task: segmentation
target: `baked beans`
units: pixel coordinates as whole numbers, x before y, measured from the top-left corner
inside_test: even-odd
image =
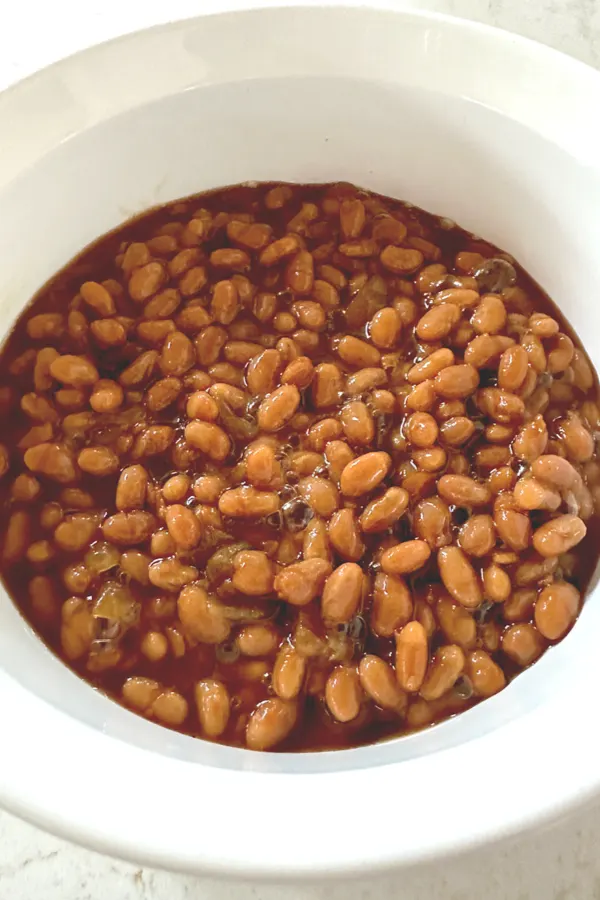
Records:
[[[241,186],[192,197],[149,212],[100,240],[48,283],[19,318],[0,355],[0,494],[5,508],[0,566],[9,594],[48,645],[82,677],[141,716],[190,735],[256,750],[319,750],[364,744],[426,726],[496,693],[573,627],[597,560],[600,472],[595,445],[600,417],[596,376],[579,342],[543,292],[509,256],[448,222],[410,206],[345,184],[318,186],[270,185]]]

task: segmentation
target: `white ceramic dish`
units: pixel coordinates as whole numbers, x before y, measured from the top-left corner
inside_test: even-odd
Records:
[[[317,8],[261,10],[203,18],[136,34],[85,52],[37,74],[0,97],[0,298],[3,333],[34,291],[86,243],[145,207],[207,188],[251,179],[350,180],[449,216],[516,255],[553,296],[582,336],[597,367],[600,363],[600,119],[600,74],[545,48],[491,29],[437,16],[381,9]],[[595,591],[570,636],[498,696],[445,725],[405,739],[335,754],[261,755],[196,741],[143,721],[93,691],[43,648],[4,594],[0,597],[0,801],[6,808],[57,834],[131,860],[193,872],[285,878],[361,873],[440,856],[550,820],[596,793],[600,785],[596,676],[600,597]]]

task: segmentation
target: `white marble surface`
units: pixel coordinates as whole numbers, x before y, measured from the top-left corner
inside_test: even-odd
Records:
[[[4,813],[0,813],[0,900],[168,900],[372,900],[383,897],[393,900],[577,900],[600,900],[600,804],[544,832],[529,835],[510,844],[491,847],[452,861],[399,874],[393,879],[307,887],[281,887],[215,882],[138,868],[73,846],[42,833]],[[0,3],[0,89],[40,67],[88,45],[143,26],[195,14],[199,9],[217,5],[219,0],[75,0],[5,0]],[[496,25],[535,38],[600,67],[600,0],[413,0],[403,4],[441,11]],[[477,791],[478,785],[467,785],[466,790]],[[510,777],[508,766],[502,777]]]

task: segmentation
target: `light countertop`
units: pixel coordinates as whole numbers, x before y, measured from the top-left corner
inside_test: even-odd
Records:
[[[418,900],[600,900],[600,804],[544,832],[537,832],[510,844],[491,847],[443,864],[404,872],[392,879],[310,887],[284,887],[223,883],[143,869],[81,849],[43,833],[0,811],[0,900],[211,900]],[[201,9],[218,7],[219,0],[145,0],[139,3],[132,0],[19,0],[0,4],[0,89],[49,63],[89,45],[155,23],[196,14]],[[474,19],[530,36],[600,68],[600,0],[414,0],[401,4],[430,9]],[[467,790],[478,791],[477,784],[466,786]]]

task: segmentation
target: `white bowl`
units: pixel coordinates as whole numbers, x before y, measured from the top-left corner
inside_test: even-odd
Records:
[[[0,300],[5,332],[34,291],[88,242],[143,208],[197,191],[246,180],[351,181],[448,216],[514,254],[553,296],[583,338],[596,366],[600,364],[600,75],[571,59],[508,34],[441,16],[381,9],[320,7],[259,10],[197,19],[139,33],[87,51],[47,69],[0,96]],[[600,597],[595,590],[569,637],[496,697],[453,720],[416,735],[360,749],[319,754],[257,754],[190,739],[140,719],[89,688],[47,651],[2,592],[0,603],[0,802],[9,810],[62,836],[131,860],[196,873],[305,878],[394,867],[453,852],[550,820],[596,793],[600,785],[597,684]]]

